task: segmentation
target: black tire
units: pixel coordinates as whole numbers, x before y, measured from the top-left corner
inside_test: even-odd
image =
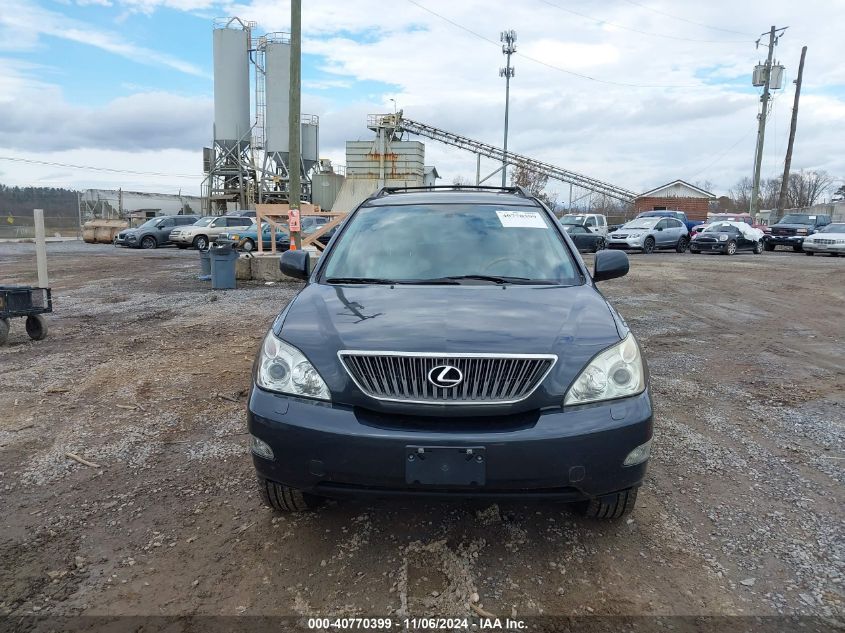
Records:
[[[802,252],[803,250],[802,246],[800,245],[793,245],[793,247],[792,247],[794,252]]]
[[[763,245],[762,241],[759,241],[755,243],[753,250],[754,255],[755,254],[761,254],[763,251]]]
[[[644,241],[642,251],[645,254],[650,254],[654,252],[655,246],[655,241],[653,237],[647,237]]]
[[[209,246],[209,241],[207,236],[201,235],[196,237],[195,237],[192,244],[195,249],[202,250],[207,250]]]
[[[36,341],[43,340],[48,335],[48,327],[46,319],[41,315],[31,315],[26,318],[26,332],[31,339]]]
[[[676,246],[676,253],[682,253],[686,252],[689,246],[689,238],[685,237],[681,237],[678,242]]]
[[[320,505],[320,499],[312,495],[304,493],[299,490],[259,477],[258,480],[259,490],[264,503],[276,511],[282,513],[297,512],[301,512],[316,508]]]
[[[251,252],[255,250],[256,245],[254,241],[250,238],[246,238],[241,244],[241,248],[246,252]]]
[[[808,251],[804,251],[805,255],[810,256],[812,256],[816,253]]]
[[[771,252],[775,250],[775,245],[767,242],[764,242],[764,250],[768,252]]]
[[[10,324],[9,320],[4,318],[0,318],[0,345],[4,345],[7,341],[10,328]]]
[[[604,520],[615,520],[627,515],[634,509],[638,492],[638,488],[630,488],[619,492],[592,499],[588,501],[580,503],[576,505],[576,511],[586,518]]]
[[[728,241],[722,254],[729,256],[735,255],[737,251],[737,244],[735,240]]]
[[[141,249],[156,249],[158,246],[157,240],[152,236],[149,235],[142,238],[140,245]]]

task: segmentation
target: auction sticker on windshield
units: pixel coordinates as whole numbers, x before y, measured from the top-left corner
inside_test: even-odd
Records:
[[[538,212],[519,211],[495,211],[503,227],[535,228],[546,229],[549,227]]]

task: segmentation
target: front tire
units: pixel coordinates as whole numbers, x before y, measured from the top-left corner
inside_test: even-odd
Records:
[[[576,505],[576,511],[583,516],[587,518],[601,520],[615,520],[627,515],[634,509],[636,502],[638,492],[638,488],[630,488],[619,492],[592,499],[580,503]]]
[[[676,253],[685,253],[689,245],[689,239],[686,237],[681,237],[678,242],[676,249]]]
[[[156,249],[158,245],[156,239],[152,236],[145,236],[141,241],[140,245],[142,249]]]
[[[763,246],[762,242],[758,241],[755,245],[753,251],[754,254],[761,254],[763,251]]]
[[[730,240],[726,245],[724,253],[729,256],[735,255],[737,251],[737,244],[735,240]]]
[[[296,489],[259,477],[258,479],[259,491],[265,504],[280,513],[301,512],[313,509],[320,505],[320,499]]]
[[[644,240],[642,250],[644,254],[653,254],[655,246],[655,241],[653,237],[649,237]]]
[[[209,246],[209,242],[206,236],[201,235],[196,237],[193,241],[193,245],[196,249],[201,250],[207,250]]]
[[[775,245],[767,242],[765,242],[764,245],[764,250],[768,252],[771,252],[775,250]]]
[[[48,331],[48,327],[46,319],[41,315],[31,315],[26,318],[26,332],[31,339],[38,341],[46,338]]]
[[[252,252],[255,248],[255,242],[251,239],[247,238],[242,242],[241,247],[245,252]]]

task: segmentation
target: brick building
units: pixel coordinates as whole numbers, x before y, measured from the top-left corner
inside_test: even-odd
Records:
[[[715,199],[715,195],[682,180],[676,180],[639,195],[634,202],[636,212],[659,210],[676,210],[685,212],[690,220],[706,220],[710,201]]]

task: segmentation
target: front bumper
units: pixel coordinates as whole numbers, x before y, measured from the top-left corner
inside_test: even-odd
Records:
[[[133,239],[129,236],[122,238],[116,235],[112,243],[116,246],[123,246],[136,248],[139,247],[139,242],[137,238]]]
[[[617,249],[642,249],[643,245],[643,238],[636,238],[614,239],[611,236],[606,243],[606,248]]]
[[[645,474],[647,463],[623,467],[627,454],[652,438],[652,406],[648,390],[637,396],[608,403],[534,412],[529,423],[517,415],[521,423],[509,428],[475,419],[469,426],[466,418],[448,419],[448,409],[428,427],[404,426],[405,418],[269,393],[253,387],[248,404],[248,431],[272,447],[273,461],[252,454],[255,467],[260,477],[316,494],[330,497],[416,495],[464,497],[539,497],[573,501],[595,497],[639,485]],[[483,486],[430,486],[406,483],[407,450],[409,446],[446,447],[482,447],[486,455],[486,474]]]
[[[703,243],[693,240],[690,244],[690,249],[694,251],[707,252],[714,252],[721,253],[726,252],[727,242],[707,242]]]
[[[838,254],[845,253],[845,244],[840,243],[838,244],[818,243],[812,239],[808,241],[804,241],[802,245],[804,251],[826,253],[836,253]]]
[[[805,235],[787,236],[776,236],[768,234],[763,237],[764,243],[771,244],[777,246],[802,246],[803,242],[806,237]]]

